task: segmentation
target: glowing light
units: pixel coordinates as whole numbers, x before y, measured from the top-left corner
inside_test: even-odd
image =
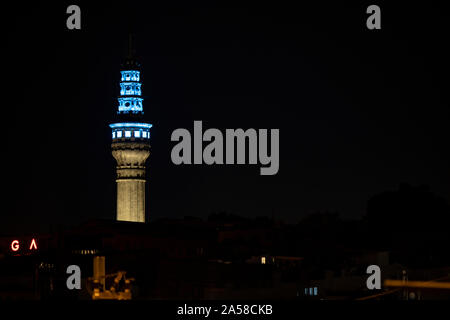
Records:
[[[136,112],[142,112],[143,110],[143,100],[142,98],[134,97],[119,97],[118,100],[119,104],[118,108],[119,112],[127,112],[131,111]],[[139,93],[140,95],[140,90]]]
[[[136,95],[140,96],[141,94],[141,84],[139,83],[127,82],[123,82],[121,83],[120,84],[121,88],[120,93],[122,95]]]
[[[266,258],[265,257],[261,257],[261,264],[266,264]]]
[[[32,250],[33,246],[35,251],[36,249],[37,251],[37,244],[35,239],[33,238],[31,242],[29,250]]]
[[[14,251],[18,251],[20,247],[19,242],[18,240],[13,240],[11,243],[11,250]]]
[[[143,113],[143,98],[140,97],[142,93],[141,89],[142,85],[140,82],[140,71],[136,70],[121,70],[120,95],[118,98],[118,114],[124,114],[131,113],[136,114]],[[149,131],[153,124],[144,123],[125,122],[121,123],[114,123],[109,125],[112,130],[112,140],[118,139],[129,138],[133,139],[136,138],[143,138],[150,139],[150,133]]]
[[[130,70],[128,71],[121,71],[121,81],[139,81],[140,79],[140,72],[135,70]]]
[[[450,289],[450,282],[427,281],[411,281],[405,282],[402,280],[394,280],[388,279],[384,281],[384,285],[387,287],[398,287],[419,288],[440,289]]]
[[[119,100],[118,113],[143,113],[143,99],[136,96],[141,96],[141,83],[139,82],[140,78],[140,72],[135,70],[128,70],[126,71],[121,71],[122,76],[120,86],[120,93],[121,97],[117,99]]]
[[[142,123],[116,123],[108,125],[112,128],[112,129],[119,128],[141,128],[150,129],[152,126],[152,124]]]

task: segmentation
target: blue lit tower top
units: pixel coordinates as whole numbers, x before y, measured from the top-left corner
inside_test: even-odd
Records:
[[[118,113],[139,113],[143,114],[143,98],[141,98],[141,89],[140,74],[139,65],[133,61],[127,60],[128,64],[125,64],[125,68],[133,70],[127,70],[121,71],[120,93],[120,97],[118,99],[119,104],[118,107]]]
[[[113,142],[117,140],[122,141],[125,139],[150,139],[150,130],[152,124],[142,123],[142,117],[144,113],[143,108],[143,102],[141,86],[141,71],[140,64],[132,57],[131,52],[128,58],[122,66],[120,84],[120,93],[118,100],[117,123],[110,124],[112,131]]]

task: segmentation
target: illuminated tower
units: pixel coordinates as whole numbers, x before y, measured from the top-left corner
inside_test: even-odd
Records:
[[[143,99],[141,96],[141,73],[140,64],[133,58],[130,50],[128,58],[122,66],[120,88],[120,95],[118,98],[118,109],[115,123],[110,124],[112,131],[112,154],[117,163],[116,170],[117,177],[116,181],[117,185],[117,214],[116,219],[120,221],[145,222],[145,191],[146,187],[145,172],[146,168],[145,163],[150,154],[150,129],[153,125],[143,122]]]

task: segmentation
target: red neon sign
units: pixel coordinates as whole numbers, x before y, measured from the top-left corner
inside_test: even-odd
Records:
[[[37,245],[35,239],[33,238],[29,248],[29,250],[32,250],[33,246],[35,251],[36,249],[37,251]]]
[[[10,246],[12,251],[16,252],[19,251],[20,247],[20,241],[18,240],[13,240]],[[29,250],[37,250],[38,248],[36,239],[33,238],[30,243]]]
[[[20,246],[19,243],[19,241],[17,240],[13,240],[11,243],[11,250],[14,251],[18,251]]]

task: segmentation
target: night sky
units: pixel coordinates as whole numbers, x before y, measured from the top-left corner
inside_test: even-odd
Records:
[[[448,12],[437,3],[422,2],[418,5],[396,1],[396,6],[379,2],[356,2],[352,5],[339,2],[318,2],[314,5],[275,6],[275,2],[258,5],[234,5],[227,2],[194,4],[185,1],[181,4],[151,1],[107,2],[95,4],[80,1],[55,4],[19,3],[2,7],[3,61],[2,123],[3,143],[1,160],[3,188],[0,233],[42,231],[52,224],[76,224],[91,218],[115,219],[115,162],[110,151],[111,131],[108,126],[116,111],[119,92],[120,66],[128,51],[128,33],[134,33],[136,53],[142,65],[145,120],[152,124],[151,153],[147,173],[149,183],[147,209],[150,218],[194,216],[205,217],[210,213],[224,211],[248,217],[267,215],[294,222],[315,211],[338,211],[343,218],[361,218],[366,212],[367,199],[379,192],[397,189],[400,183],[429,186],[433,192],[450,200],[450,184],[448,64]],[[276,176],[259,176],[260,165],[208,166],[177,166],[171,163],[171,132],[179,127],[193,131],[193,120],[203,120],[203,128],[256,128],[280,128],[280,170]],[[378,3],[382,11],[382,30],[366,29],[366,7]],[[82,30],[67,30],[66,7],[78,3],[82,13]]]

